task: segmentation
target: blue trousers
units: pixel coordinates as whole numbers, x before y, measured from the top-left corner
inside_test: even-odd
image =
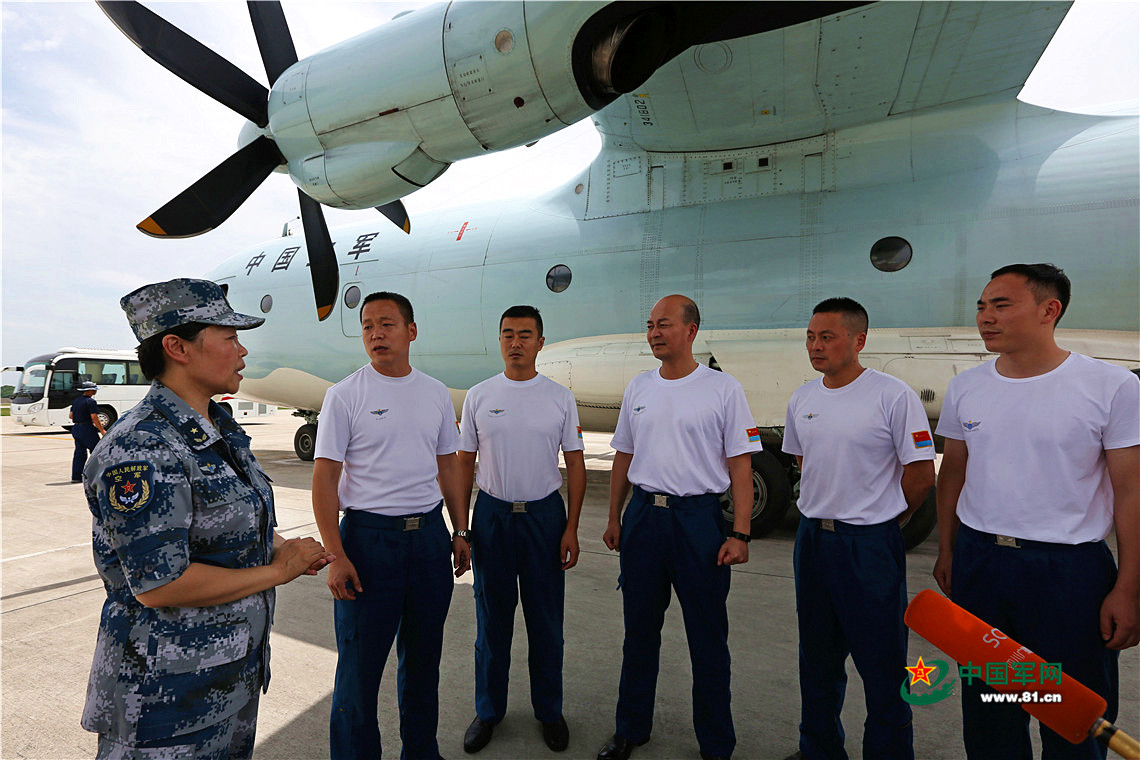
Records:
[[[1099,632],[1099,608],[1116,581],[1117,568],[1105,541],[1073,545],[1020,541],[1020,548],[998,546],[992,536],[961,525],[957,535],[952,568],[953,601],[1050,662],[1061,662],[1063,678],[1072,677],[1107,699],[1106,720],[1115,721],[1119,702],[1118,652],[1106,648]],[[1029,714],[1016,704],[981,703],[979,694],[989,686],[961,681],[965,749],[970,760],[1031,760]],[[1042,757],[1048,760],[1063,758],[1099,760],[1106,757],[1107,749],[1091,738],[1076,746],[1041,724]]]
[[[563,501],[557,490],[540,501],[527,502],[520,512],[509,502],[502,501],[482,492],[478,493],[472,520],[474,543],[472,551],[477,624],[475,648],[475,686],[476,712],[482,721],[493,724],[502,720],[506,713],[508,685],[515,610],[521,596],[527,632],[532,705],[536,719],[543,722],[556,722],[562,714],[563,623],[564,619],[565,578],[559,551],[567,520]]]
[[[441,514],[441,504],[422,516],[419,529],[405,530],[405,520],[356,510],[346,511],[340,527],[345,554],[354,563],[363,589],[353,601],[334,601],[334,619],[338,653],[330,723],[330,746],[332,760],[381,757],[381,741],[377,717],[378,692],[385,663],[394,639],[398,656],[397,687],[403,760],[437,760],[438,686],[444,627],[453,589],[451,541]]]
[[[625,631],[622,666],[616,717],[616,732],[633,743],[650,739],[659,669],[661,634],[665,612],[671,600],[671,587],[675,589],[682,611],[693,672],[692,696],[695,733],[702,753],[730,757],[736,744],[731,712],[727,601],[731,573],[728,566],[717,566],[717,554],[725,539],[725,527],[717,494],[684,498],[670,497],[670,507],[654,506],[653,496],[636,486],[623,516],[620,543],[620,559]]]
[[[71,480],[76,481],[82,478],[83,469],[89,452],[93,450],[100,440],[98,432],[92,424],[74,424],[71,429],[71,434],[75,442],[75,448],[72,461]]]
[[[867,709],[863,741],[863,759],[913,760],[912,708],[900,696],[899,686],[906,674],[907,630],[902,619],[906,606],[905,551],[899,526],[894,520],[870,526],[851,525],[834,521],[834,531],[825,529],[818,518],[800,518],[793,555],[799,636],[799,677],[801,697],[800,751],[811,760],[847,760],[841,716],[847,681],[845,662],[850,653],[863,682]]]

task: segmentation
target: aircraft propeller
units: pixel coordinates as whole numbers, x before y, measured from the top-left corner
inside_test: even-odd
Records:
[[[269,124],[268,109],[269,90],[224,58],[139,3],[121,0],[99,0],[97,4],[116,26],[147,55],[191,85],[264,129]],[[272,139],[264,134],[249,142],[138,225],[137,229],[155,237],[181,238],[204,234],[224,222],[285,159]],[[320,203],[298,189],[300,205],[318,319],[325,320],[332,311],[339,288],[337,261]],[[247,2],[260,52],[270,84],[299,59],[279,2]],[[408,234],[411,222],[400,199],[377,207],[381,213]]]

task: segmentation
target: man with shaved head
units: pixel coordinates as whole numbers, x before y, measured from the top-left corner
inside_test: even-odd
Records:
[[[616,451],[611,474],[609,523],[602,539],[611,550],[620,551],[625,633],[615,733],[598,754],[598,760],[624,760],[651,735],[663,619],[674,587],[683,612],[692,663],[694,724],[702,759],[729,758],[736,744],[730,709],[730,663],[726,601],[730,583],[730,565],[747,562],[752,498],[751,455],[761,450],[758,432],[739,381],[695,361],[692,348],[701,321],[697,305],[684,295],[670,295],[657,302],[647,320],[647,341],[661,368],[634,377],[625,392],[612,445]],[[733,529],[727,535],[718,497],[731,486],[736,508]],[[633,494],[623,516],[621,510],[632,485]]]

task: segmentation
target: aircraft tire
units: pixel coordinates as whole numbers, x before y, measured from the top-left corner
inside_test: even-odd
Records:
[[[317,428],[315,424],[308,423],[299,427],[295,434],[294,441],[294,449],[296,454],[301,461],[313,461],[314,457],[315,443]]]
[[[790,504],[791,485],[786,472],[777,458],[768,451],[762,451],[752,455],[751,462],[752,468],[753,498],[751,528],[750,533],[753,538],[758,538],[766,535],[781,525]],[[733,507],[730,494],[726,493],[722,498],[722,507],[725,520],[731,525],[733,518]]]
[[[909,552],[921,544],[929,537],[937,523],[937,514],[935,498],[935,489],[932,488],[926,499],[902,527],[902,532],[905,550]]]
[[[107,430],[117,421],[117,415],[113,407],[101,405],[97,409],[97,415],[105,431]]]

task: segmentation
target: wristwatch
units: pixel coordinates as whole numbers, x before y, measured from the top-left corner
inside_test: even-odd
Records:
[[[470,546],[472,543],[472,536],[470,530],[455,530],[452,535],[453,539],[456,538],[463,538]]]
[[[745,533],[733,530],[728,533],[727,538],[734,538],[742,541],[746,543],[750,542],[751,538],[750,534]]]

